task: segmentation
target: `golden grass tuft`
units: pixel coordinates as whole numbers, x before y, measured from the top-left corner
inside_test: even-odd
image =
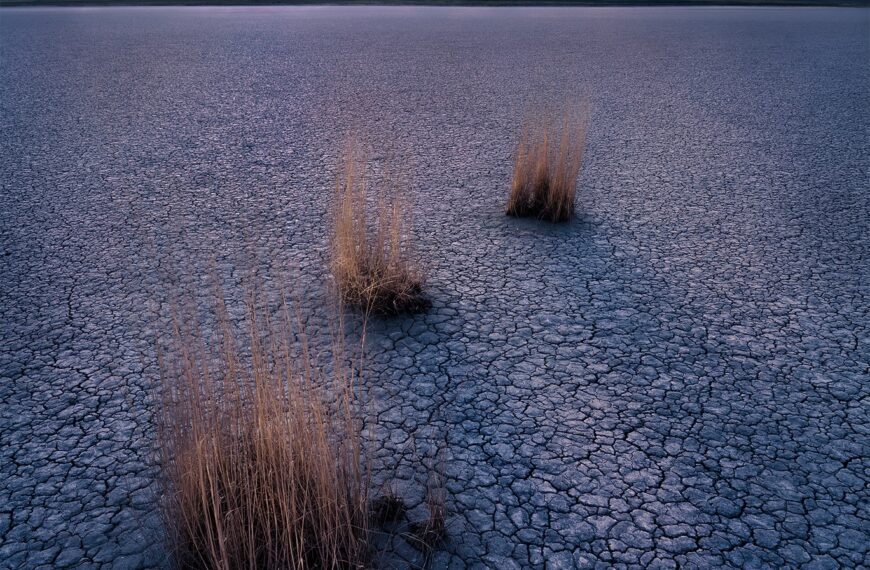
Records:
[[[368,484],[362,468],[360,428],[350,373],[335,356],[332,372],[327,374],[312,366],[304,340],[300,350],[291,342],[293,326],[286,303],[274,318],[251,297],[247,303],[247,322],[244,333],[232,326],[221,294],[215,304],[216,344],[206,346],[198,321],[174,315],[171,338],[161,339],[160,362],[163,395],[158,430],[166,488],[164,510],[175,544],[178,567],[209,570],[342,569],[365,567],[368,555]]]
[[[388,181],[381,191],[372,196],[365,178],[366,162],[359,155],[355,146],[351,145],[346,153],[343,170],[336,185],[334,213],[334,233],[332,243],[332,270],[340,298],[344,303],[361,308],[367,313],[384,314],[412,313],[424,310],[430,305],[424,294],[422,277],[411,262],[406,232],[410,210],[397,180]],[[374,201],[374,212],[370,207]]]
[[[556,129],[552,120],[541,115],[525,120],[516,152],[511,185],[506,214],[517,217],[534,217],[552,222],[563,222],[572,218],[575,208],[576,188],[585,146],[587,118],[585,112],[574,118],[567,112],[563,118],[560,129]]]

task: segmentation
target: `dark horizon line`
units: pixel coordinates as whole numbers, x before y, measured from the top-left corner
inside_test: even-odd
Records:
[[[113,6],[257,6],[308,5],[339,6],[359,5],[364,6],[422,6],[519,7],[541,6],[552,7],[567,7],[622,6],[631,7],[654,6],[748,6],[793,7],[870,7],[870,0],[836,0],[832,1],[818,0],[546,0],[538,2],[531,0],[334,0],[328,1],[306,0],[118,0],[0,0],[0,7],[69,7],[73,6],[88,7]]]

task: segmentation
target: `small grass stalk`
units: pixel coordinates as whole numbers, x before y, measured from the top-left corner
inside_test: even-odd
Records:
[[[506,211],[508,215],[518,217],[534,217],[552,222],[565,222],[574,215],[577,183],[582,162],[586,136],[587,119],[585,112],[577,118],[565,113],[559,129],[554,126],[555,121],[537,116],[524,122],[516,152],[511,185]]]

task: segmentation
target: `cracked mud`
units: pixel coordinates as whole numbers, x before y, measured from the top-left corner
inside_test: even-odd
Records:
[[[411,180],[417,253],[428,271],[429,313],[371,323],[366,388],[376,458],[409,506],[409,518],[422,514],[421,457],[445,440],[450,539],[432,562],[434,568],[842,568],[870,566],[868,411],[870,256],[868,11],[847,9],[486,9],[368,8],[0,10],[0,307],[0,568],[161,568],[167,564],[156,505],[149,392],[155,382],[153,302],[165,293],[162,273],[204,275],[212,265],[231,282],[246,258],[293,270],[293,289],[316,318],[327,313],[327,214],[340,147],[350,132],[365,133],[377,159],[399,162]],[[531,105],[588,99],[592,116],[576,220],[562,226],[504,217],[511,153],[522,115]],[[398,554],[416,564],[419,553],[398,545]]]

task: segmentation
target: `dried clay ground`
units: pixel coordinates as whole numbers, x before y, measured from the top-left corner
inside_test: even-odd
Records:
[[[312,328],[328,321],[328,209],[341,147],[354,132],[368,141],[371,160],[402,165],[414,204],[413,228],[433,307],[425,314],[371,322],[365,385],[374,460],[414,512],[423,501],[424,457],[444,447],[450,540],[431,562],[434,568],[867,567],[868,559],[868,396],[870,251],[868,11],[859,9],[711,8],[604,9],[256,8],[0,9],[0,568],[150,569],[168,564],[157,511],[150,392],[157,382],[152,314],[165,306],[168,275],[207,291],[211,273],[232,285],[252,262],[268,286],[288,288],[300,298]],[[512,153],[523,115],[534,106],[586,99],[591,119],[575,220],[558,226],[504,216]],[[414,552],[399,545],[399,553],[415,564]]]

